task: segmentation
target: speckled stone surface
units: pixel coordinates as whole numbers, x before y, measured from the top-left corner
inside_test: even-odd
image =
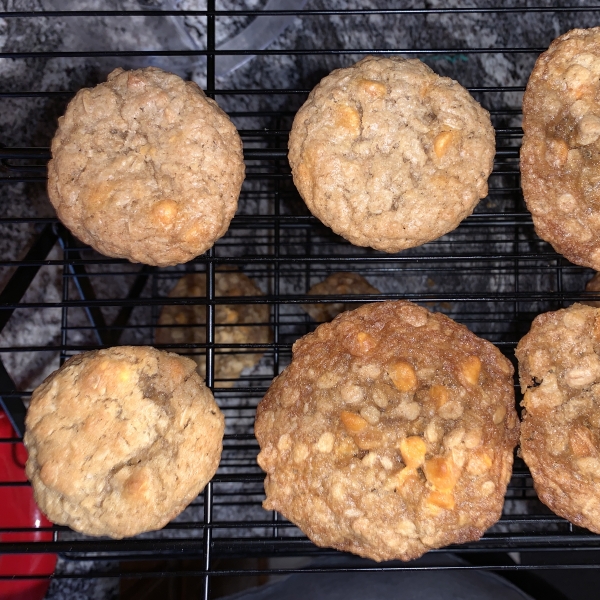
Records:
[[[275,50],[327,48],[385,48],[389,49],[495,47],[547,47],[552,39],[575,26],[587,26],[588,15],[575,13],[544,13],[491,15],[480,14],[393,16],[388,15],[297,17],[269,48]],[[185,49],[190,43],[172,19],[96,17],[93,21],[78,18],[0,19],[0,51],[34,51],[122,49]],[[57,58],[43,59],[0,59],[0,91],[50,91],[73,90],[102,81],[114,67],[135,67],[153,64],[194,78],[201,85],[206,84],[202,64],[189,59],[158,58],[153,60],[111,57],[100,59]],[[218,82],[219,88],[288,88],[309,89],[334,68],[351,64],[363,55],[282,55],[257,57]],[[526,82],[537,55],[531,53],[453,54],[438,53],[419,56],[438,73],[455,78],[464,86],[523,86]],[[68,98],[61,97],[0,99],[0,144],[10,147],[47,147],[54,133],[58,116],[64,111]],[[17,310],[0,336],[0,346],[57,344],[60,340],[61,310],[55,309]],[[25,217],[53,215],[43,185],[18,183],[0,185],[0,208],[3,216]],[[32,389],[58,365],[58,354],[45,352],[27,353],[2,353],[2,360],[20,389]],[[167,7],[166,0],[139,2],[135,0],[0,0],[0,10],[91,9]],[[118,582],[110,579],[53,580],[47,597],[52,599],[115,598],[118,593]],[[304,102],[305,94],[284,94],[273,96],[255,95],[221,96],[218,101],[225,111],[282,110],[293,112]],[[0,225],[0,256],[11,261],[23,256],[37,233],[37,227],[30,224]],[[394,281],[388,277],[369,277],[370,283],[385,292],[400,292],[416,285],[421,289],[443,289],[451,275],[421,273]],[[24,300],[53,302],[62,297],[62,270],[60,266],[42,268]],[[451,282],[454,294],[477,289],[499,292],[512,289],[513,282],[500,275],[485,275],[475,282],[471,276]],[[309,0],[306,8],[390,8],[387,0]],[[460,6],[485,7],[500,4],[485,0],[417,0],[399,3],[402,7],[423,8]],[[475,94],[487,109],[498,107],[520,108],[522,92]],[[217,42],[225,41],[249,23],[249,17],[219,19],[216,32]],[[57,570],[64,573],[74,570],[107,569],[112,565],[100,562],[75,562],[59,559]],[[184,26],[191,37],[201,46],[206,40],[204,18],[187,17]],[[266,0],[217,1],[218,8],[261,8]],[[95,343],[88,330],[72,331],[72,343]],[[497,118],[495,125],[519,126],[520,116],[511,115]],[[266,122],[247,118],[235,121],[242,128],[264,127]],[[206,5],[200,0],[179,0],[181,8],[202,9]],[[70,325],[86,325],[86,314],[74,311]],[[11,274],[9,269],[0,266],[0,289]],[[521,6],[520,0],[505,0],[502,7]],[[125,294],[125,290],[96,290],[100,294]],[[257,207],[248,202],[239,212],[253,212]],[[536,5],[554,6],[554,0],[537,0]],[[279,127],[289,127],[292,117],[278,121]],[[62,251],[56,246],[51,257],[60,259]],[[120,343],[136,343],[134,333]],[[543,285],[542,281],[532,276],[531,286]],[[584,0],[569,2],[572,6],[586,5]]]

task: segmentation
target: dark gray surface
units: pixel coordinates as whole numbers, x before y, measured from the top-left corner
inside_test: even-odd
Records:
[[[533,600],[530,596],[521,591],[509,582],[493,573],[463,570],[412,571],[390,570],[381,572],[370,572],[306,573],[293,575],[283,581],[231,596],[225,600],[310,600],[363,600],[367,599],[394,600]],[[316,561],[307,568],[346,568],[357,569],[373,567],[373,562],[363,559],[342,557]],[[426,557],[410,563],[421,566],[451,567],[466,566],[465,562],[451,556]],[[381,566],[402,568],[402,563],[390,562]]]

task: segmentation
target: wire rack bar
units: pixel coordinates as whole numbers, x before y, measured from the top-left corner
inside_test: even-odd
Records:
[[[266,16],[292,15],[313,16],[326,16],[330,15],[351,16],[376,15],[417,15],[440,14],[486,14],[497,13],[501,14],[524,13],[575,13],[600,11],[600,4],[591,6],[575,6],[557,7],[551,6],[486,7],[421,8],[417,9],[400,8],[396,9],[326,9],[278,10],[261,10],[260,14]],[[3,18],[27,18],[38,17],[42,18],[65,17],[120,16],[149,16],[153,17],[170,16],[212,16],[216,17],[231,16],[253,16],[257,15],[257,10],[218,10],[212,11],[208,10],[121,10],[37,11],[8,11],[1,13]]]

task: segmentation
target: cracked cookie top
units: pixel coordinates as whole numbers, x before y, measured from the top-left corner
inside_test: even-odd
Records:
[[[119,538],[161,528],[182,511],[198,494],[215,473],[221,456],[224,419],[211,394],[197,374],[192,360],[148,347],[131,347],[123,346],[85,353],[72,357],[34,391],[26,419],[25,445],[29,453],[25,471],[33,486],[36,502],[52,522],[69,526],[82,533]]]
[[[487,179],[492,170],[495,151],[495,135],[488,113],[455,81],[437,75],[421,61],[398,58],[367,57],[351,67],[335,70],[315,87],[295,117],[289,140],[289,158],[295,184],[311,212],[334,231],[356,245],[394,252],[431,241],[452,230],[473,211],[480,198],[487,195]]]
[[[520,445],[523,458],[530,469],[539,498],[557,514],[578,525],[600,534],[600,309],[575,303],[567,309],[545,313],[536,317],[528,334],[521,339],[516,350],[524,406]]]
[[[554,40],[547,51],[540,55],[529,79],[523,101],[523,126],[524,134],[520,160],[522,187],[527,207],[532,214],[536,233],[573,263],[600,270],[600,187],[598,183],[600,176],[600,27],[588,29],[574,29]]]
[[[226,114],[193,83],[154,67],[130,71],[115,69],[105,82],[93,88],[80,90],[69,104],[52,142],[52,159],[48,165],[48,193],[60,219],[77,237],[103,254],[152,265],[165,266],[186,262],[209,249],[226,231],[235,212],[245,171],[240,137]]]
[[[292,363],[274,381],[257,410],[255,431],[261,450],[257,460],[266,473],[264,509],[276,510],[300,527],[317,545],[348,551],[376,560],[413,559],[434,548],[478,539],[500,516],[519,429],[515,407],[511,364],[495,346],[448,318],[405,301],[372,303],[344,313],[294,343]]]

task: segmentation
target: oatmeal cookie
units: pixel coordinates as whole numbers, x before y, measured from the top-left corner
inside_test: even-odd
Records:
[[[528,334],[519,342],[516,353],[519,363],[519,378],[524,397],[522,404],[524,408],[520,444],[522,456],[529,468],[540,500],[556,513],[574,524],[600,534],[600,310],[579,304],[575,304],[569,308],[539,315],[534,321]]]
[[[209,249],[226,232],[237,207],[237,202],[245,171],[240,137],[226,114],[193,83],[153,67],[133,71],[115,70],[108,76],[108,81],[93,88],[80,90],[69,104],[52,142],[52,159],[48,165],[48,193],[60,219],[79,239],[105,255],[158,266],[174,265],[188,261]]]
[[[528,82],[523,102],[523,125],[524,135],[521,153],[521,175],[523,192],[527,206],[532,214],[536,232],[558,252],[574,263],[600,270],[600,189],[597,184],[600,171],[600,28],[572,30],[553,41],[548,50],[539,57]]]
[[[335,70],[315,87],[295,117],[289,140],[289,158],[295,184],[311,212],[334,231],[356,245],[392,252],[420,245],[437,238],[456,228],[463,219],[471,214],[479,199],[487,195],[487,180],[492,170],[495,151],[495,136],[489,115],[457,82],[437,75],[421,61],[398,58],[367,57],[351,67]]]
[[[585,291],[589,292],[600,293],[600,273],[596,273],[587,283],[585,287]],[[587,301],[580,302],[583,304],[595,307],[596,308],[600,308],[600,301],[591,300]]]
[[[215,305],[215,344],[266,344],[272,341],[272,332],[270,326],[261,324],[269,324],[270,311],[268,304],[235,304],[231,305]],[[206,307],[203,303],[192,305],[172,305],[164,307],[159,317],[156,333],[156,344],[206,344]],[[254,367],[263,356],[265,350],[243,351],[232,349],[218,349],[215,353],[215,387],[231,387],[244,369]],[[262,292],[250,278],[238,271],[216,271],[215,276],[215,297],[230,296],[263,296]],[[204,273],[192,273],[181,278],[170,293],[169,297],[206,297],[206,277]],[[200,374],[205,378],[206,370],[206,356],[204,351],[189,357],[196,361]],[[184,354],[190,350],[175,350]]]
[[[356,273],[348,272],[338,272],[330,275],[324,280],[312,286],[308,292],[309,295],[327,295],[380,294],[381,292],[360,275]],[[346,302],[336,302],[334,303],[310,304],[303,304],[302,307],[314,320],[320,323],[330,321],[341,312],[357,308],[361,304]]]
[[[27,476],[32,483],[36,502],[51,521],[90,535],[105,535],[118,539],[161,528],[182,511],[198,494],[215,473],[221,456],[224,419],[211,394],[196,372],[194,361],[149,347],[130,347],[124,346],[83,353],[73,357],[51,375],[34,391],[27,415],[24,442],[29,454],[26,466]]]
[[[413,559],[433,548],[475,540],[500,517],[519,430],[514,403],[513,367],[497,348],[450,319],[405,301],[372,303],[344,313],[294,343],[292,363],[274,381],[257,410],[255,433],[260,446],[259,464],[266,472],[264,509],[278,511],[301,528],[316,545],[336,548],[376,560]]]

